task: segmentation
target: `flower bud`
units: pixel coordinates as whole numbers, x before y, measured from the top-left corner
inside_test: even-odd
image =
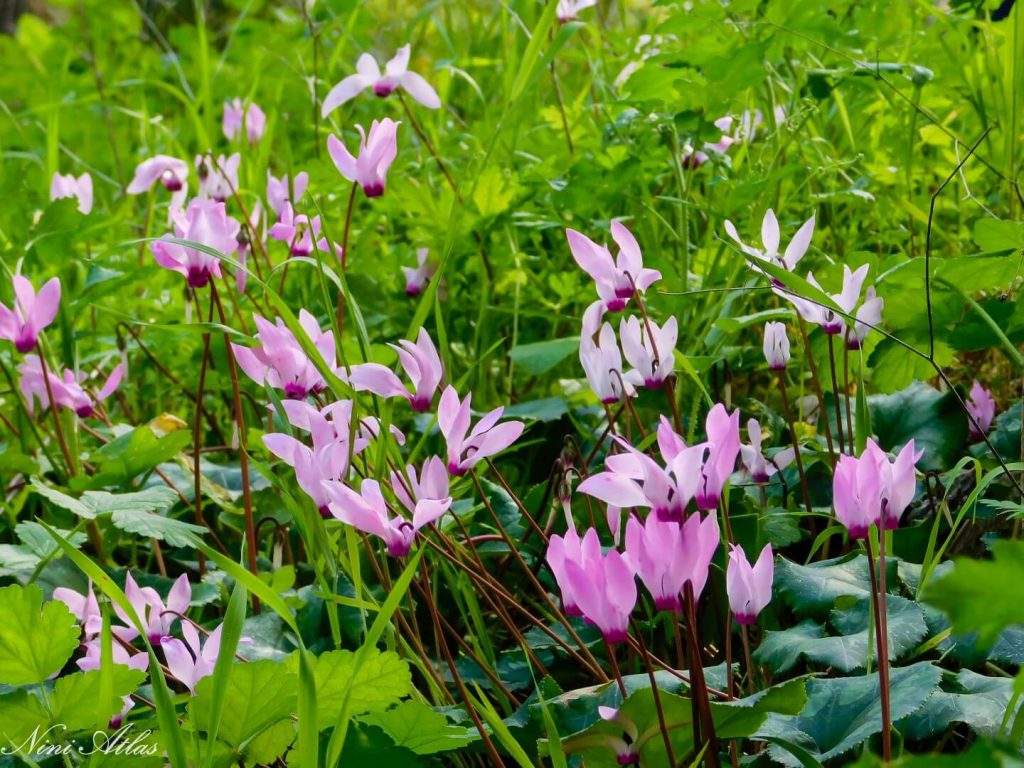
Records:
[[[765,324],[763,350],[768,366],[773,370],[780,371],[785,369],[790,358],[790,343],[787,336],[785,324],[779,322],[769,322]]]

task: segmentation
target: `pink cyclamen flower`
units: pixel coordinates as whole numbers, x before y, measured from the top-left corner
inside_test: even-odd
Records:
[[[914,498],[917,484],[915,466],[923,455],[924,450],[916,451],[914,440],[909,440],[892,461],[873,440],[868,439],[861,461],[873,460],[877,466],[880,497],[879,504],[880,514],[884,527],[891,530],[897,528],[904,512]]]
[[[441,395],[437,415],[439,428],[446,440],[448,451],[448,469],[451,474],[461,476],[481,460],[503,451],[518,439],[524,428],[524,424],[516,420],[497,424],[505,408],[500,406],[483,416],[470,431],[472,392],[462,401],[453,387],[449,385]]]
[[[718,505],[723,489],[735,467],[736,460],[740,450],[739,423],[739,409],[729,415],[723,404],[718,403],[710,411],[706,420],[707,441],[703,444],[704,458],[700,473],[700,479],[695,496],[698,508],[707,511],[715,510]]]
[[[660,388],[666,379],[674,370],[676,344],[678,331],[676,318],[672,316],[661,326],[651,320],[644,322],[634,316],[623,319],[620,323],[620,334],[623,355],[634,368],[625,375],[636,386],[643,386],[650,389]]]
[[[45,374],[39,355],[27,355],[18,369],[20,376],[19,387],[26,401],[29,412],[33,412],[36,398],[45,407],[51,407],[47,381],[56,406],[70,409],[82,418],[91,417],[94,413],[96,404],[108,398],[119,386],[124,372],[122,363],[113,369],[94,400],[82,386],[79,377],[69,370],[65,370],[61,377],[47,367]]]
[[[561,593],[563,609],[567,616],[581,617],[582,613],[576,601],[565,567],[566,560],[571,560],[582,565],[585,560],[600,557],[601,549],[596,529],[589,528],[581,541],[570,517],[568,529],[564,537],[556,534],[549,537],[545,559],[555,579]]]
[[[730,550],[726,575],[727,592],[730,606],[737,622],[742,625],[749,625],[754,623],[758,615],[771,600],[774,566],[773,553],[769,543],[762,550],[755,564],[751,567],[741,546],[732,545]]]
[[[326,117],[339,106],[350,100],[367,88],[372,88],[377,97],[385,97],[400,87],[415,100],[430,109],[437,109],[442,105],[434,88],[419,74],[407,70],[410,56],[410,45],[407,44],[398,50],[393,58],[387,62],[383,74],[378,63],[372,55],[365,53],[360,56],[356,65],[356,73],[345,78],[332,88],[323,101],[321,109],[322,117]]]
[[[188,192],[187,179],[189,172],[189,166],[186,161],[165,155],[157,155],[140,163],[137,167],[133,178],[126,189],[126,193],[130,195],[137,195],[149,191],[158,180],[172,195],[170,207],[171,212],[181,209],[187,197]]]
[[[866,337],[871,328],[880,324],[882,319],[883,299],[877,296],[873,285],[866,289],[864,301],[856,311],[854,327],[846,331],[846,348],[852,350],[857,350],[861,348]]]
[[[764,331],[763,352],[770,369],[776,371],[785,370],[790,358],[790,343],[788,338],[785,324],[778,322],[767,322]]]
[[[267,184],[266,193],[268,205],[275,215],[279,216],[284,212],[286,204],[298,202],[304,195],[309,183],[308,172],[299,172],[289,183],[289,177],[286,173],[279,179],[273,176],[268,169],[267,176]]]
[[[585,619],[599,628],[605,641],[609,644],[621,643],[627,639],[629,618],[637,600],[637,591],[634,573],[628,561],[617,550],[611,549],[606,554],[584,559],[581,563],[571,559],[564,560],[565,576],[576,604]]]
[[[246,136],[250,144],[255,144],[262,138],[266,123],[266,116],[259,106],[247,100],[243,102],[240,98],[236,98],[229,102],[224,102],[222,125],[224,135],[230,142],[240,132],[244,125]]]
[[[660,520],[658,516],[651,514],[643,524],[636,516],[631,516],[626,524],[625,545],[625,557],[653,598],[656,609],[677,612],[681,610],[680,594],[690,573],[690,563],[685,562],[680,555],[682,548],[682,529],[678,523]]]
[[[813,235],[816,215],[811,216],[798,230],[781,255],[779,249],[781,244],[779,223],[773,210],[769,208],[764,215],[761,229],[762,249],[758,249],[745,243],[738,235],[735,225],[727,219],[725,223],[726,233],[737,243],[746,254],[760,260],[770,262],[791,272],[808,251]]]
[[[195,157],[195,164],[199,181],[199,198],[210,198],[219,202],[224,202],[234,194],[239,188],[238,172],[241,159],[241,154],[236,152],[228,157],[221,155],[215,158],[211,154]]]
[[[854,539],[865,539],[871,526],[879,522],[880,512],[879,486],[880,480],[877,465],[871,461],[865,461],[845,454],[840,456],[835,467],[833,479],[833,501],[836,517],[847,529],[850,537]]]
[[[840,335],[846,327],[846,316],[854,314],[870,266],[865,264],[852,272],[847,264],[843,266],[844,273],[841,292],[829,296],[844,314],[840,314],[828,307],[822,306],[785,291],[780,291],[776,287],[776,292],[791,302],[803,318],[809,322],[818,324],[827,335]],[[867,311],[872,317],[864,316],[863,321],[870,322],[874,315],[874,307],[877,307],[880,320],[881,300],[877,299],[875,304]],[[808,272],[807,281],[817,288],[822,288],[812,274]],[[867,330],[865,325],[863,333],[866,335]],[[870,298],[874,298],[873,291]]]
[[[269,234],[272,239],[288,243],[290,250],[290,255],[303,257],[308,256],[313,252],[315,239],[319,236],[321,228],[321,216],[315,216],[311,219],[305,214],[295,215],[291,204],[286,202],[279,219],[269,230]]]
[[[770,459],[766,458],[762,452],[762,432],[759,422],[752,417],[747,424],[750,445],[740,445],[740,455],[743,466],[754,482],[760,484],[767,483],[772,476],[792,462],[795,457],[795,453],[792,447],[786,448],[779,451]]]
[[[408,296],[415,297],[421,294],[435,271],[436,267],[427,261],[429,253],[428,248],[419,248],[417,252],[417,263],[415,267],[402,266],[401,268],[406,282],[405,291]]]
[[[872,524],[881,524],[887,529],[897,529],[903,513],[912,500],[916,489],[916,476],[914,466],[924,452],[915,450],[914,440],[909,441],[892,462],[874,441],[869,439],[864,451],[859,458],[841,455],[835,469],[833,483],[833,503],[837,518],[847,529],[852,538],[865,538]]]
[[[300,400],[283,400],[281,406],[288,421],[297,429],[310,433],[315,448],[337,441],[348,441],[354,438],[354,450],[357,452],[380,434],[380,421],[373,416],[364,416],[357,422],[353,435],[352,412],[352,400],[339,400],[331,403],[319,410],[307,402]],[[405,436],[393,423],[390,427],[390,433],[399,445],[405,445]]]
[[[90,640],[100,634],[102,630],[102,617],[96,596],[93,590],[92,582],[90,580],[86,593],[82,594],[68,588],[58,587],[53,590],[53,598],[65,604],[83,627],[85,640]]]
[[[682,537],[682,546],[677,555],[688,567],[687,581],[691,587],[695,602],[701,597],[709,575],[711,563],[720,543],[721,536],[716,514],[708,514],[702,518],[699,511],[689,515],[681,527]]]
[[[643,267],[643,258],[637,241],[625,226],[616,220],[611,223],[611,236],[620,249],[617,258],[613,259],[607,246],[599,245],[584,235],[572,229],[566,229],[566,236],[573,256],[579,266],[595,280],[598,293],[609,312],[621,311],[636,292],[643,294],[650,285],[661,278],[661,272]]]
[[[317,446],[316,438],[312,448],[291,436],[283,433],[268,433],[263,436],[263,442],[270,452],[293,468],[298,485],[316,505],[322,517],[328,516],[329,497],[325,489],[325,481],[346,481],[349,473],[349,456],[358,453],[365,445],[365,441],[357,441],[357,445],[351,448],[348,440],[337,439]]]
[[[966,408],[972,419],[969,425],[969,439],[973,442],[980,441],[989,431],[995,417],[996,405],[990,391],[982,386],[978,381],[974,379],[966,404]]]
[[[361,125],[355,125],[361,137],[358,157],[354,157],[337,137],[331,134],[327,142],[328,151],[338,171],[349,181],[360,184],[367,197],[377,197],[384,193],[387,173],[397,154],[397,129],[399,124],[389,118],[385,118],[381,121],[373,120],[368,135]]]
[[[151,644],[158,645],[169,635],[173,624],[188,610],[192,595],[191,586],[186,575],[182,574],[172,585],[165,603],[156,590],[151,587],[139,587],[129,571],[126,575],[125,594],[139,623],[143,626],[147,638]],[[127,643],[138,637],[139,633],[132,618],[115,603],[114,608],[116,614],[126,626],[113,628],[112,632]]]
[[[561,23],[565,23],[577,20],[579,12],[587,8],[597,5],[597,0],[559,0],[556,11],[557,20]]]
[[[391,517],[378,481],[369,478],[362,481],[359,494],[340,482],[330,482],[325,484],[330,499],[329,510],[334,517],[363,532],[378,536],[385,542],[388,555],[394,557],[404,557],[409,553],[417,532],[425,526],[434,522],[447,511],[448,505],[441,503],[417,505],[411,521],[401,517]]]
[[[198,632],[191,622],[183,620],[181,628],[185,642],[173,637],[163,637],[160,644],[171,675],[186,687],[193,695],[199,681],[213,673],[219,654],[223,624],[219,625],[206,637],[205,642],[201,642]]]
[[[235,252],[238,246],[239,222],[227,215],[225,204],[214,200],[197,198],[192,200],[185,212],[177,211],[171,212],[175,228],[174,239],[192,241],[225,255]],[[206,286],[211,279],[221,277],[220,259],[203,250],[173,242],[170,235],[165,235],[163,239],[151,243],[151,248],[157,263],[186,277],[189,287],[198,288]]]
[[[434,394],[439,387],[444,375],[443,365],[429,334],[421,326],[416,341],[402,340],[396,345],[390,345],[398,355],[400,363],[413,388],[412,393],[397,375],[387,367],[376,363],[365,363],[352,366],[348,374],[348,383],[357,391],[369,391],[383,398],[400,397],[407,399],[415,412],[424,412],[430,409]]]
[[[397,499],[412,516],[413,520],[427,518],[436,520],[450,508],[453,500],[449,491],[449,476],[443,460],[437,456],[432,456],[423,463],[421,471],[417,473],[416,466],[408,465],[404,473],[392,471],[391,476],[391,487]]]
[[[111,659],[114,664],[119,664],[138,671],[148,671],[149,657],[147,652],[132,653],[119,642],[114,641],[111,645]],[[84,672],[100,670],[102,663],[102,648],[100,639],[96,637],[85,643],[85,655],[75,662],[80,670]],[[134,700],[129,695],[122,697],[123,705],[119,713],[113,716],[109,722],[108,727],[115,730],[120,727],[124,717],[134,706]]]
[[[597,344],[585,333],[580,339],[579,358],[589,384],[594,393],[602,403],[609,404],[616,403],[624,397],[634,397],[636,392],[631,380],[627,379],[622,369],[622,357],[613,329],[607,322],[602,325]]]
[[[56,172],[52,178],[50,190],[50,199],[55,200],[65,198],[76,198],[78,202],[78,209],[83,215],[91,212],[93,205],[93,183],[89,173],[84,173],[76,178],[72,174],[62,175]]]
[[[27,353],[35,348],[41,331],[50,325],[55,318],[60,305],[61,293],[61,284],[59,278],[55,277],[46,282],[37,293],[29,280],[21,275],[14,275],[12,279],[13,290],[15,299],[10,308],[0,302],[0,338],[11,341],[19,353]]]
[[[314,364],[281,318],[273,324],[258,314],[254,314],[253,318],[258,330],[253,339],[260,342],[260,347],[246,347],[232,343],[231,347],[236,360],[244,372],[258,384],[268,384],[273,388],[282,390],[289,399],[303,400],[310,392],[319,392],[326,388],[326,383]],[[328,367],[333,370],[336,366],[336,353],[333,331],[322,331],[316,318],[303,308],[299,313],[298,322],[320,354]]]

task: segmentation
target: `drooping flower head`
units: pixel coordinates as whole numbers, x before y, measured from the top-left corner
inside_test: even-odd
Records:
[[[969,439],[973,442],[980,441],[989,431],[995,417],[996,405],[990,391],[982,386],[978,381],[974,379],[966,405],[967,410],[973,420],[969,425]]]
[[[762,452],[762,433],[760,425],[757,419],[751,418],[748,422],[747,426],[750,445],[740,445],[740,456],[744,468],[754,482],[760,484],[767,483],[772,476],[792,462],[795,457],[795,453],[792,447],[785,448],[779,451],[769,460]]]
[[[869,268],[869,264],[865,264],[852,272],[847,264],[843,266],[844,273],[841,292],[829,296],[845,315],[839,314],[832,309],[810,301],[787,291],[780,291],[776,286],[776,292],[792,303],[803,318],[809,322],[818,324],[826,334],[835,335],[843,333],[846,328],[846,315],[852,315],[858,304],[865,279]],[[871,301],[861,317],[855,335],[857,349],[868,329],[864,322],[880,321],[881,299],[875,297],[873,290],[869,297]],[[807,281],[817,288],[822,288],[812,274],[808,272]]]
[[[716,515],[712,513],[702,517],[699,511],[688,516],[681,528],[683,544],[677,556],[687,565],[688,572],[686,580],[691,586],[695,602],[699,599],[707,582],[711,563],[720,543],[721,534]]]
[[[620,321],[620,335],[623,354],[628,362],[635,368],[625,375],[636,386],[643,386],[650,389],[660,388],[668,376],[673,372],[675,363],[675,347],[678,333],[676,317],[672,316],[661,327],[652,320],[643,322],[633,315]]]
[[[124,370],[123,365],[116,366],[105,381],[94,400],[83,387],[79,377],[72,370],[65,370],[61,376],[48,368],[44,369],[39,355],[27,355],[18,369],[20,375],[19,388],[24,396],[30,413],[34,411],[34,404],[37,399],[45,407],[51,407],[55,403],[56,407],[68,408],[82,418],[90,417],[94,414],[96,404],[110,396],[120,384]],[[54,403],[50,402],[49,392],[52,392]]]
[[[319,237],[321,228],[321,216],[315,216],[311,218],[304,214],[295,215],[291,203],[286,202],[284,206],[279,219],[269,230],[270,237],[289,244],[290,255],[303,257],[308,256],[313,252],[315,239]]]
[[[402,340],[396,345],[389,345],[396,351],[401,365],[413,388],[412,393],[391,369],[376,363],[366,363],[352,366],[347,376],[349,384],[357,391],[369,391],[384,398],[399,397],[407,399],[415,412],[424,412],[430,409],[434,394],[439,387],[444,375],[443,364],[430,336],[424,328],[420,328],[416,342]]]
[[[236,152],[228,157],[221,155],[214,158],[211,154],[204,156],[196,156],[195,161],[199,183],[199,195],[201,199],[209,198],[223,203],[235,193],[239,188],[238,172],[241,159],[241,154]]]
[[[624,397],[634,397],[636,393],[633,383],[625,377],[622,367],[622,357],[614,331],[609,323],[605,322],[602,326],[596,344],[589,334],[584,332],[580,339],[579,358],[589,384],[595,395],[605,404],[616,403]]]
[[[229,102],[224,102],[222,125],[224,135],[231,142],[244,126],[246,136],[250,144],[255,144],[262,138],[266,123],[266,116],[259,106],[247,100],[243,102],[240,98],[236,98]]]
[[[746,254],[760,260],[770,262],[791,272],[806,253],[812,240],[815,223],[814,214],[800,227],[782,254],[778,253],[781,243],[780,227],[774,211],[769,208],[763,218],[761,230],[762,248],[758,249],[745,243],[739,236],[735,226],[730,220],[725,221],[725,231],[741,248]]]
[[[202,678],[212,675],[219,655],[223,624],[218,626],[206,637],[205,642],[201,642],[198,632],[191,622],[183,621],[181,628],[185,642],[173,637],[164,637],[160,644],[166,660],[168,669],[173,677],[188,688],[191,693],[195,694],[196,685]]]
[[[84,173],[76,178],[72,174],[62,175],[56,172],[52,178],[50,190],[50,199],[55,200],[65,198],[75,198],[78,202],[78,209],[83,215],[91,212],[93,205],[93,183],[89,173]]]
[[[704,456],[700,472],[700,480],[695,497],[699,509],[709,511],[716,510],[725,485],[733,471],[740,448],[739,425],[739,409],[729,414],[723,404],[718,403],[709,411],[706,421],[707,440],[702,445]]]
[[[186,161],[165,155],[157,155],[140,163],[137,167],[133,178],[126,189],[126,193],[130,195],[137,195],[146,192],[152,188],[153,184],[159,181],[163,187],[172,193],[170,208],[171,212],[181,209],[187,197],[188,192],[187,179],[189,172],[189,166]]]
[[[407,466],[405,472],[392,471],[391,476],[391,486],[396,498],[414,520],[421,519],[436,520],[449,509],[453,501],[449,489],[449,476],[443,460],[437,456],[431,456],[423,464],[419,473],[414,465]]]
[[[358,157],[354,157],[336,136],[330,135],[327,142],[328,151],[338,171],[349,181],[361,184],[366,197],[378,197],[384,193],[387,173],[397,154],[397,130],[399,123],[385,117],[382,121],[373,120],[368,134],[360,124],[355,126],[361,137]]]
[[[559,22],[564,24],[578,19],[579,12],[587,8],[595,6],[598,0],[559,0],[556,11],[556,16]]]
[[[136,617],[143,627],[147,638],[152,645],[160,645],[171,633],[171,627],[188,609],[192,593],[191,586],[186,575],[182,574],[174,583],[169,591],[166,603],[156,590],[151,587],[139,587],[129,571],[126,575],[125,593]],[[113,633],[122,640],[129,642],[136,638],[139,633],[132,618],[115,602],[114,611],[125,625],[112,628]]]
[[[175,228],[174,239],[192,241],[225,255],[235,252],[238,246],[239,222],[227,215],[225,203],[210,199],[192,199],[186,212],[172,211],[172,217]],[[151,243],[151,248],[157,263],[186,277],[189,286],[196,288],[206,287],[211,278],[221,277],[220,259],[203,250],[171,241],[171,235],[165,235],[163,239]]]
[[[259,347],[246,347],[232,343],[231,348],[240,367],[255,382],[283,390],[287,398],[301,400],[312,392],[319,392],[326,388],[326,383],[313,362],[280,317],[273,324],[257,314],[253,315],[258,330],[253,339],[259,342]],[[332,330],[322,331],[315,317],[303,308],[299,313],[298,322],[331,370],[336,368],[336,352]]]
[[[611,224],[611,236],[620,249],[617,258],[613,258],[607,246],[599,245],[584,235],[572,229],[566,229],[566,236],[573,256],[579,266],[595,280],[598,293],[609,312],[620,311],[637,292],[643,294],[650,285],[661,278],[661,272],[643,267],[643,259],[637,240],[622,223],[614,220]]]
[[[345,78],[329,91],[322,104],[321,111],[322,117],[327,117],[334,109],[350,100],[367,88],[372,88],[375,95],[379,97],[386,97],[399,88],[408,93],[414,100],[431,109],[437,109],[442,105],[434,88],[419,74],[409,71],[410,45],[407,44],[398,50],[393,58],[387,62],[383,73],[379,65],[372,55],[365,53],[360,56],[356,65],[356,73]]]
[[[586,620],[600,629],[607,644],[621,643],[627,639],[629,618],[637,600],[635,577],[628,561],[616,549],[610,549],[607,553],[585,558],[581,561],[565,558],[563,565],[566,579],[576,605]],[[593,528],[584,537],[590,536]]]
[[[420,247],[417,251],[417,263],[415,267],[401,266],[405,281],[405,293],[411,297],[417,297],[422,293],[436,269],[434,265],[428,262],[429,249]]]
[[[856,309],[854,327],[846,331],[846,348],[852,350],[857,350],[861,348],[871,328],[880,324],[882,319],[883,299],[877,296],[874,286],[866,288],[864,302]]]
[[[892,462],[874,441],[869,439],[860,457],[842,455],[836,465],[833,481],[833,503],[837,518],[847,528],[851,538],[866,538],[871,525],[880,524],[886,529],[896,529],[904,512],[913,499],[916,488],[915,464],[924,453],[916,450],[913,439],[908,442]]]
[[[59,278],[55,277],[46,282],[37,293],[29,280],[21,275],[13,275],[12,282],[14,300],[10,309],[0,302],[0,338],[13,342],[18,352],[25,353],[35,349],[40,332],[51,324],[55,318],[60,305],[61,285]]]
[[[635,516],[631,516],[626,524],[625,545],[625,555],[630,565],[652,596],[657,610],[680,611],[682,606],[679,597],[687,579],[691,574],[691,564],[684,561],[681,556],[683,546],[681,526],[675,522],[664,521],[652,513],[643,523]]]
[[[524,423],[517,421],[509,421],[498,424],[505,407],[500,406],[484,415],[470,430],[472,393],[468,394],[464,400],[460,400],[455,388],[449,385],[442,394],[439,402],[437,416],[439,428],[446,440],[448,451],[448,470],[452,475],[461,476],[483,459],[499,453],[517,440],[524,429]]]
[[[785,323],[777,322],[768,322],[765,326],[764,333],[763,350],[765,358],[771,370],[778,371],[785,369],[790,359],[790,343],[787,335]]]
[[[726,580],[729,603],[737,622],[743,625],[749,625],[755,622],[758,615],[770,601],[773,579],[774,563],[771,545],[767,544],[762,550],[755,564],[751,567],[741,546],[732,545],[729,553]]]
[[[417,532],[423,527],[434,522],[447,511],[447,504],[431,504],[417,505],[411,520],[398,516],[392,517],[378,482],[369,478],[362,481],[359,494],[339,481],[324,483],[330,499],[329,510],[333,516],[363,532],[380,537],[385,543],[388,555],[394,557],[404,557],[409,553]]]
[[[267,202],[271,210],[278,216],[282,214],[287,204],[294,204],[302,198],[308,186],[309,180],[308,173],[303,171],[295,175],[290,183],[287,173],[279,179],[273,176],[268,169],[267,176]]]

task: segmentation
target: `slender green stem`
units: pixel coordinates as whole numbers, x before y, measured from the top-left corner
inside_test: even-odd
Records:
[[[827,334],[828,341],[829,363],[833,396],[833,409],[835,414],[838,446],[840,455],[845,450],[841,408],[840,403],[840,395],[837,378],[834,348],[834,334]]]

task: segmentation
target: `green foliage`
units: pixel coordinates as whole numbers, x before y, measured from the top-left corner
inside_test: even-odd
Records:
[[[814,679],[807,683],[807,704],[797,716],[771,715],[758,733],[758,737],[775,738],[795,744],[818,761],[824,761],[847,753],[881,730],[881,708],[878,677],[877,673],[852,678]],[[919,709],[937,689],[942,675],[940,668],[928,662],[921,662],[907,667],[893,668],[890,680],[893,721],[910,715]],[[774,745],[769,748],[772,757],[784,765],[800,766],[802,761],[780,746]]]
[[[0,588],[0,683],[10,685],[40,684],[63,667],[77,647],[80,631],[74,617],[64,604],[51,601],[44,604],[42,590],[38,587],[14,585]]]
[[[924,600],[947,613],[957,634],[977,632],[979,645],[989,648],[1005,628],[1024,623],[1024,606],[1012,596],[1017,593],[1017,586],[1024,577],[1024,541],[998,541],[993,544],[994,560],[984,561],[962,557],[954,559],[954,568],[925,586]]]

